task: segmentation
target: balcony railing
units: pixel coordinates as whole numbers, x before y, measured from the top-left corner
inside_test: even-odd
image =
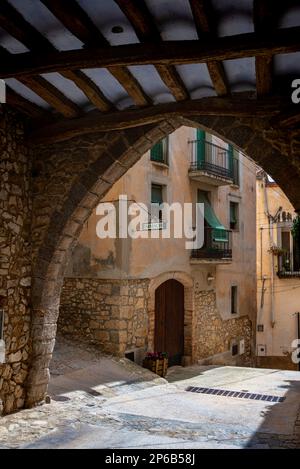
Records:
[[[205,140],[195,140],[190,142],[191,146],[191,162],[190,171],[203,171],[211,175],[229,180],[233,183],[239,185],[239,163],[237,159],[233,158],[232,154],[229,150]]]
[[[292,253],[288,251],[283,253],[278,257],[278,271],[277,273],[280,278],[285,278],[300,277],[300,256],[295,253]]]
[[[232,232],[228,230],[221,230],[209,227],[204,227],[204,244],[202,248],[196,250],[192,250],[191,255],[192,259],[220,259],[232,260]]]

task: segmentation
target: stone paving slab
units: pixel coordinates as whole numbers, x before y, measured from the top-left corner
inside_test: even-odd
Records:
[[[300,372],[282,371],[232,367],[206,367],[194,366],[186,368],[178,367],[170,368],[166,381],[126,360],[119,360],[101,356],[88,359],[88,355],[78,360],[69,357],[68,353],[63,356],[63,366],[56,362],[58,373],[54,375],[49,391],[53,397],[51,403],[0,418],[0,448],[179,448],[300,448]],[[259,392],[285,396],[286,400],[281,404],[190,393],[184,390],[190,385]]]

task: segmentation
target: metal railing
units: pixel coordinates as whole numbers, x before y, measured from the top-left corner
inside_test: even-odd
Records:
[[[191,259],[232,259],[232,232],[229,230],[221,230],[209,227],[204,227],[204,244],[202,248],[196,250],[192,250],[191,255]]]
[[[229,150],[205,140],[194,140],[189,142],[191,145],[191,162],[190,171],[205,171],[213,175],[232,180],[235,184],[239,184],[239,163],[237,159],[232,157]],[[198,153],[201,152],[201,155]]]
[[[292,277],[300,277],[300,256],[295,253],[291,253],[290,251],[286,251],[279,255],[278,260],[278,273],[277,271],[278,276],[282,278],[287,277],[287,278]]]

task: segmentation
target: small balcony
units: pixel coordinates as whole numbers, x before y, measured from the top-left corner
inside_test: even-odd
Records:
[[[190,179],[216,186],[230,185],[232,184],[239,185],[239,163],[237,159],[233,157],[232,151],[219,146],[205,140],[196,140],[190,142],[191,146],[191,163],[189,171],[189,175]]]
[[[287,251],[279,255],[278,260],[278,270],[277,274],[279,278],[285,279],[292,278],[300,278],[300,255],[295,253],[292,253]]]
[[[232,262],[232,232],[228,230],[222,230],[214,228],[209,227],[205,227],[204,232],[204,244],[202,248],[196,250],[192,250],[191,255],[191,264],[210,264],[212,263],[217,264],[227,264]]]

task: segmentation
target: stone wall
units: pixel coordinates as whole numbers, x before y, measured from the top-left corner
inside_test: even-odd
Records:
[[[203,361],[210,357],[210,363],[215,364],[225,364],[248,365],[252,365],[252,352],[251,348],[252,328],[251,322],[247,316],[239,317],[223,321],[216,306],[216,297],[214,291],[196,291],[194,297],[193,345],[193,361]],[[238,344],[241,339],[245,339],[245,354],[232,357],[231,348],[232,344]]]
[[[105,280],[82,278],[66,278],[63,285],[58,326],[58,332],[64,335],[73,337],[81,341],[98,345],[100,349],[107,353],[122,355],[126,351],[138,348],[146,350],[147,344],[148,318],[147,314],[148,292],[148,280]]]
[[[63,286],[58,327],[58,333],[75,338],[80,341],[98,345],[102,352],[122,355],[127,351],[140,349],[140,357],[147,350],[153,350],[153,343],[151,329],[152,318],[151,295],[149,291],[149,280],[145,279],[125,280],[111,280],[84,278],[66,278]],[[252,332],[252,324],[248,317],[239,317],[227,320],[222,319],[216,307],[215,291],[205,291],[196,292],[190,287],[185,289],[185,294],[188,299],[187,290],[191,290],[190,295],[195,297],[188,301],[188,312],[185,316],[185,332],[191,330],[189,334],[189,345],[190,353],[185,352],[190,358],[192,363],[208,359],[210,363],[248,365],[252,364],[251,344]],[[231,347],[234,343],[238,344],[241,339],[245,339],[245,353],[232,358]]]
[[[256,357],[256,361],[255,366],[259,368],[276,369],[288,370],[299,371],[299,369],[298,364],[293,363],[292,359],[291,354],[286,355],[288,356],[274,356]]]
[[[0,114],[0,265],[0,305],[4,310],[5,321],[4,326],[5,364],[0,364],[0,415],[1,413],[1,400],[3,404],[3,411],[7,413],[23,407],[25,395],[24,386],[28,370],[29,349],[30,313],[29,305],[31,278],[31,257],[30,234],[31,212],[30,180],[31,178],[30,155],[23,141],[23,126],[13,113]]]

